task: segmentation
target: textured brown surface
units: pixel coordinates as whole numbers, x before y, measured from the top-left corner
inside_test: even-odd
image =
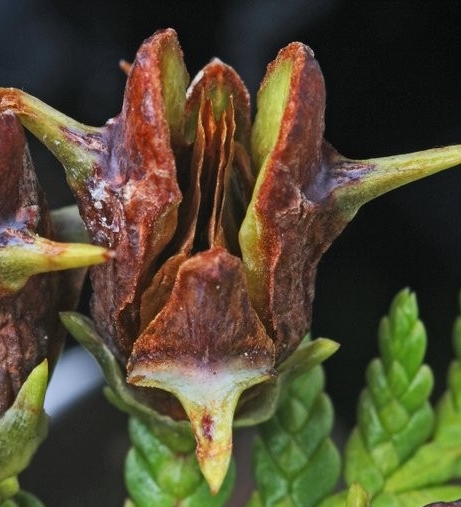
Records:
[[[247,293],[245,278],[240,260],[219,246],[192,256],[180,266],[170,298],[161,311],[136,342],[130,361],[131,368],[137,364],[147,363],[154,368],[172,360],[184,363],[184,369],[191,362],[200,365],[226,364],[230,360],[237,357],[241,358],[246,362],[248,367],[255,367],[262,363],[272,364],[274,351],[272,342],[267,336],[264,329],[252,307]]]
[[[322,254],[345,226],[345,221],[338,216],[328,201],[328,192],[331,186],[330,177],[322,151],[324,126],[325,93],[323,76],[311,50],[301,43],[292,43],[279,52],[276,60],[269,65],[262,87],[278,65],[287,60],[293,62],[287,101],[276,143],[265,165],[265,176],[255,198],[254,210],[261,232],[257,242],[259,268],[257,272],[248,272],[251,298],[261,319],[277,347],[277,362],[281,361],[294,350],[310,327],[316,268]]]
[[[0,293],[0,415],[11,405],[18,391],[32,369],[47,356],[53,365],[65,336],[58,317],[58,310],[73,308],[84,273],[80,272],[50,273],[33,276],[22,289],[14,293]],[[30,159],[23,130],[19,122],[13,114],[0,114],[0,218],[0,248],[5,245],[22,244],[30,239],[30,232],[46,237],[51,237],[51,225],[48,211]]]
[[[167,114],[163,87],[165,78],[162,58],[169,51],[169,58],[183,58],[173,30],[159,31],[144,42],[130,67],[122,112],[100,131],[101,150],[87,185],[74,189],[84,221],[95,243],[109,247],[116,251],[116,259],[91,269],[94,293],[92,311],[98,330],[120,360],[125,363],[138,336],[160,311],[170,296],[178,269],[190,256],[214,246],[228,247],[234,254],[239,254],[237,235],[254,183],[249,157],[246,151],[249,143],[250,118],[248,93],[236,72],[215,59],[211,62],[191,88],[184,113],[186,131],[181,139],[178,128],[172,141],[171,125],[167,125]],[[203,307],[212,312],[216,301],[203,302]]]
[[[110,153],[100,152],[100,163],[96,166],[88,184],[88,189],[77,196],[84,221],[95,243],[112,248],[116,253],[116,260],[90,270],[94,293],[92,304],[92,313],[99,331],[114,352],[122,361],[126,360],[139,330],[139,312],[140,298],[152,273],[154,260],[171,238],[176,228],[177,210],[181,197],[176,180],[176,169],[174,156],[170,143],[170,133],[165,116],[160,68],[162,54],[166,46],[171,47],[181,56],[179,46],[171,31],[165,31],[144,43],[133,64],[128,79],[122,112],[118,117],[110,121],[103,130],[102,138]]]

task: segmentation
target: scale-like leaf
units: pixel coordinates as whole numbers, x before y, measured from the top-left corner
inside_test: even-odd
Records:
[[[431,370],[422,363],[426,347],[426,334],[423,324],[418,319],[418,310],[415,296],[406,289],[397,295],[391,306],[389,316],[382,320],[379,331],[379,341],[381,357],[371,362],[367,370],[367,387],[361,395],[358,410],[358,424],[347,444],[345,454],[345,478],[348,485],[358,481],[373,497],[384,488],[387,478],[394,472],[426,441],[432,430],[434,417],[432,409],[428,401],[433,382]]]
[[[434,414],[427,401],[432,385],[432,375],[430,369],[422,364],[426,343],[426,338],[423,326],[418,319],[415,297],[406,290],[398,294],[391,306],[389,317],[383,319],[380,329],[380,347],[381,357],[372,361],[367,371],[367,387],[359,402],[358,426],[354,429],[347,444],[345,456],[345,470],[346,482],[359,481],[367,490],[371,497],[373,507],[418,507],[437,502],[450,502],[461,497],[461,486],[451,482],[461,477],[461,316],[457,319],[454,329],[454,340],[457,359],[450,366],[448,377],[448,388],[438,405]],[[343,491],[329,497],[322,502],[321,507],[341,507],[345,505],[347,492]]]
[[[278,409],[273,418],[260,426],[260,433],[255,443],[255,473],[258,486],[258,494],[252,497],[250,505],[265,507],[313,507],[333,489],[339,476],[340,466],[339,454],[329,437],[333,422],[333,410],[328,397],[323,393],[324,377],[322,368],[318,366],[294,381],[283,396]]]

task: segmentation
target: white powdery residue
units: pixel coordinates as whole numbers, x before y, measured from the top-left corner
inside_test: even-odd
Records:
[[[108,221],[108,218],[105,216],[101,216],[98,222],[100,227],[103,227],[107,232],[107,230],[112,232],[113,233],[118,233],[120,230],[120,228],[117,221],[116,220]],[[108,234],[106,231],[104,234]]]
[[[98,181],[95,186],[89,189],[90,194],[93,200],[93,205],[96,210],[103,210],[105,204],[108,200],[108,194],[104,182]],[[115,233],[119,231],[119,227],[115,220],[108,222],[108,217],[99,215],[99,225]],[[93,221],[92,226],[96,228],[96,224]]]
[[[145,94],[141,103],[141,110],[145,120],[152,121],[155,116],[155,108],[153,102],[152,96],[149,94]]]
[[[89,189],[92,197],[95,203],[95,207],[100,210],[102,206],[101,200],[103,202],[107,199],[107,195],[104,184],[101,180],[95,187]],[[96,204],[98,201],[101,205],[99,208]]]

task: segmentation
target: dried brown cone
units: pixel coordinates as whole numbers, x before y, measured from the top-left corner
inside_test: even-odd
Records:
[[[460,163],[461,148],[457,146],[400,156],[354,162],[340,155],[324,139],[325,88],[321,70],[309,47],[295,42],[282,49],[269,68],[258,95],[258,111],[252,127],[248,93],[235,71],[218,60],[211,61],[188,86],[188,77],[175,32],[170,29],[157,32],[142,44],[132,65],[123,64],[128,76],[122,112],[99,129],[78,123],[19,90],[0,89],[0,111],[10,109],[20,116],[22,123],[43,141],[62,162],[93,243],[115,250],[117,256],[106,264],[92,268],[93,297],[92,314],[99,333],[127,373],[127,381],[152,393],[145,402],[166,415],[190,418],[198,444],[197,456],[213,490],[219,489],[230,458],[232,418],[241,394],[243,402],[248,389],[275,378],[277,369],[295,351],[310,327],[316,269],[322,255],[364,203],[398,186]],[[184,411],[179,410],[173,399],[180,400]],[[166,399],[165,390],[175,396]]]

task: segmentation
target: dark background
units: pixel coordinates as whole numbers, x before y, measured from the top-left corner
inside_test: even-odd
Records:
[[[295,39],[311,45],[324,73],[327,91],[326,138],[343,154],[354,159],[388,155],[461,142],[461,1],[343,1],[339,0],[167,1],[73,1],[0,0],[0,86],[15,86],[29,92],[84,123],[100,125],[119,112],[125,79],[117,64],[120,58],[132,60],[141,41],[159,28],[170,26],[177,29],[191,77],[213,56],[218,56],[238,70],[254,96],[267,64],[282,46]],[[376,352],[376,327],[394,294],[406,285],[417,292],[420,310],[429,334],[428,361],[436,369],[437,393],[443,388],[445,370],[451,356],[451,325],[458,309],[458,293],[461,283],[461,167],[397,190],[365,206],[325,256],[320,265],[314,309],[314,336],[328,336],[342,343],[341,349],[327,364],[328,390],[334,401],[338,418],[348,424],[353,424],[355,399],[362,385],[365,365]],[[32,148],[36,166],[53,208],[72,202],[62,171],[47,152],[32,141]],[[113,411],[98,403],[87,406],[96,412],[88,420],[81,411],[67,422],[87,429],[84,438],[71,429],[55,431],[70,434],[78,447],[92,436],[97,450],[99,436],[91,430],[105,409],[118,421]],[[54,501],[48,501],[49,507],[72,504],[56,500],[57,491],[64,488],[60,479],[50,486],[49,477],[58,477],[42,451],[27,479],[36,478],[43,490],[55,489]],[[94,500],[83,505],[116,505],[104,496],[105,487],[94,487]],[[51,437],[47,447],[70,455],[73,451],[60,442],[54,444]],[[75,468],[75,474],[98,473],[97,455],[92,467]],[[120,476],[114,478],[114,495],[123,490]]]

